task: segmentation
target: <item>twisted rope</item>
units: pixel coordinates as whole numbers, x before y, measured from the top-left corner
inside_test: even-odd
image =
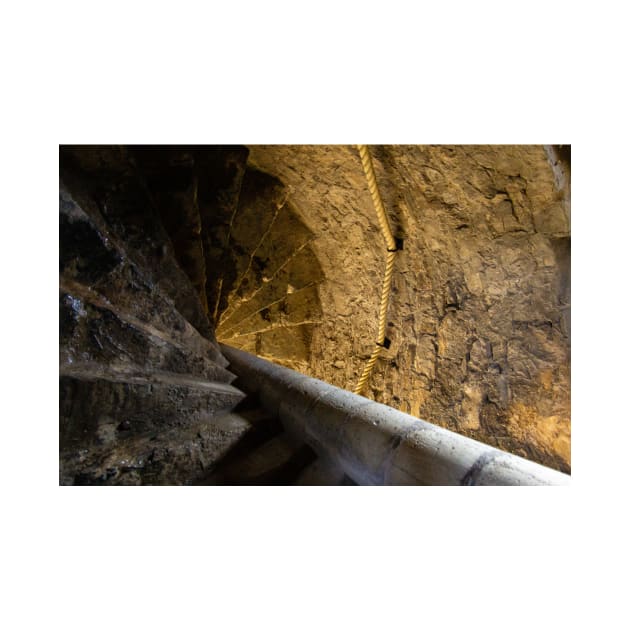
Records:
[[[396,244],[390,228],[382,200],[377,185],[372,160],[367,145],[358,145],[358,149],[361,159],[368,186],[377,215],[380,227],[387,246],[388,251],[396,251]]]
[[[392,278],[396,249],[396,244],[391,231],[376,181],[373,165],[367,145],[358,145],[358,149],[361,159],[368,186],[377,215],[381,231],[387,247],[387,254],[379,310],[379,316],[378,337],[371,355],[363,370],[361,377],[354,389],[354,393],[361,394],[371,374],[385,341],[385,333]]]

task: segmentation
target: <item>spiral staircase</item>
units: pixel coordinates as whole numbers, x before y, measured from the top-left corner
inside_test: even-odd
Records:
[[[308,361],[309,336],[321,313],[317,287],[323,275],[311,247],[312,235],[288,203],[286,189],[277,179],[248,166],[245,147],[60,147],[60,485],[257,485],[339,485],[355,483],[336,465],[316,455],[310,447],[286,433],[277,415],[268,413],[231,371],[215,337],[215,329],[222,341],[294,368]]]
[[[312,332],[323,317],[318,288],[325,277],[312,247],[314,237],[288,199],[288,192],[279,180],[247,164],[248,150],[243,147],[108,147],[60,147],[60,301],[60,485],[566,485],[568,476],[304,374],[309,364]]]

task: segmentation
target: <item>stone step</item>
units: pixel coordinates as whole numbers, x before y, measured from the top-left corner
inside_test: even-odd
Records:
[[[317,455],[306,445],[297,446],[284,432],[260,445],[259,447],[249,451],[239,458],[231,460],[225,467],[220,465],[208,481],[208,485],[290,485],[301,471],[315,459]]]
[[[83,202],[87,197],[94,202],[97,210],[119,243],[123,243],[127,255],[175,305],[178,311],[203,335],[213,340],[214,334],[196,292],[187,275],[178,265],[170,239],[162,224],[156,203],[140,172],[126,150],[115,147],[100,147],[100,160],[94,160],[94,147],[68,147],[60,149],[60,171],[68,191]]]
[[[237,206],[228,223],[214,228],[214,247],[208,250],[207,271],[209,279],[214,283],[216,296],[215,307],[218,316],[225,310],[236,288],[235,284],[248,272],[254,262],[253,257],[258,246],[272,228],[276,217],[286,200],[286,190],[280,181],[271,176],[248,167],[244,174]]]
[[[164,336],[170,338],[211,359],[224,367],[228,364],[221,355],[216,342],[201,335],[183,316],[175,307],[174,302],[163,294],[159,286],[131,260],[117,238],[110,232],[90,200],[84,197],[81,206],[61,183],[60,186],[60,248],[59,252],[60,274],[60,283],[64,290],[93,303],[101,302],[116,310],[127,321],[135,320],[146,327],[162,332]]]
[[[63,366],[79,362],[107,364],[118,363],[127,363],[131,365],[150,366],[153,370],[183,374],[215,382],[230,383],[236,379],[233,374],[214,361],[196,352],[191,351],[188,347],[165,339],[132,322],[126,321],[112,308],[108,308],[105,304],[98,305],[85,300],[80,296],[60,289],[59,311],[60,325],[60,361]]]
[[[220,301],[224,282],[229,285],[230,268],[231,262],[229,242],[231,238],[231,228],[237,212],[249,150],[242,146],[215,146],[194,151],[195,169],[198,185],[198,206],[201,225],[201,237],[205,261],[206,277],[206,291],[210,320],[216,322],[220,311]]]
[[[279,208],[277,203],[283,203],[283,198],[275,196],[269,199],[269,213],[271,217],[270,223],[265,232],[257,234],[257,238],[244,261],[245,269],[237,279],[232,290],[232,300],[241,299],[251,293],[253,289],[261,285],[263,280],[273,278],[285,264],[293,258],[296,252],[305,248],[314,238],[313,234],[300,219],[293,207],[287,202]],[[234,233],[236,239],[241,221],[249,223],[247,208],[243,208],[242,214],[236,216]]]
[[[259,406],[256,397],[247,396],[235,409],[232,413],[238,416],[248,423],[251,427],[238,443],[234,445],[213,470],[203,477],[198,479],[197,485],[215,485],[225,483],[226,479],[223,475],[223,471],[229,470],[232,465],[239,465],[236,463],[270,440],[282,434],[284,428],[278,417],[271,414]]]
[[[162,432],[189,426],[204,418],[226,413],[233,409],[245,396],[241,391],[225,383],[215,383],[179,374],[164,372],[150,372],[141,367],[111,363],[107,365],[74,363],[60,366],[60,452],[75,452],[101,444],[113,435],[120,439],[131,436]]]
[[[279,311],[287,311],[295,308],[295,302],[299,296],[303,298],[325,278],[316,256],[309,246],[295,251],[293,256],[274,275],[252,287],[249,293],[239,298],[234,298],[220,320],[217,332],[219,336],[229,336],[239,332],[242,326],[248,325],[251,318],[269,323],[275,321]],[[310,317],[317,317],[321,312],[321,306],[317,298],[312,300]]]
[[[230,329],[221,334],[222,343],[230,343],[230,340],[242,336],[268,332],[281,327],[291,327],[306,324],[321,323],[321,307],[317,285],[309,285],[304,288],[284,295],[281,299],[275,300],[269,305],[238,321],[239,314],[237,310],[234,319],[237,323]]]
[[[244,335],[231,338],[226,342],[234,347],[256,355],[292,369],[303,372],[308,369],[308,362],[314,325],[310,324],[301,324],[296,326],[276,326],[264,331],[254,334]]]
[[[271,414],[265,409],[261,407],[256,407],[243,409],[240,403],[236,410],[241,416],[249,421],[253,425],[257,425],[264,422],[269,422],[271,419],[275,420],[275,416]]]
[[[340,485],[344,482],[345,475],[344,471],[339,467],[333,463],[319,457],[304,469],[293,485],[329,486],[332,485]]]
[[[204,255],[198,191],[199,180],[195,162],[195,147],[165,146],[150,146],[146,147],[130,147],[130,153],[146,181],[158,210],[162,224],[171,241],[177,263],[189,278],[198,295],[205,314],[208,314],[206,291],[206,263]]]
[[[102,443],[82,449],[63,458],[60,473],[60,485],[193,485],[248,433],[251,427],[245,419],[235,414],[210,415],[202,413],[199,421],[187,427],[149,434],[124,437],[112,427],[107,435],[106,425],[102,425]]]

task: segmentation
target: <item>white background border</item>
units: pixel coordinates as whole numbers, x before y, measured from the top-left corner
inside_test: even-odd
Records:
[[[538,2],[325,2],[314,3],[238,2],[220,10],[211,2],[106,2],[5,3],[0,21],[3,75],[3,247],[5,376],[3,479],[4,628],[417,628],[547,628],[624,626],[628,557],[625,472],[627,435],[627,212],[627,23],[616,3]],[[573,384],[573,483],[570,488],[490,489],[393,488],[58,488],[57,152],[59,143],[172,143],[571,143],[573,156]]]

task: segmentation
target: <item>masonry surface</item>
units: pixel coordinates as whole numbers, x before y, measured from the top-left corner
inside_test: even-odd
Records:
[[[372,146],[378,184],[395,233],[403,240],[403,249],[397,256],[387,332],[391,345],[378,362],[366,395],[400,410],[567,473],[570,468],[570,161],[542,146]],[[288,199],[314,236],[312,246],[326,278],[319,285],[323,322],[314,327],[306,361],[297,353],[286,364],[341,387],[353,388],[370,353],[376,334],[380,284],[384,268],[383,244],[356,148],[349,146],[255,146],[251,147],[249,162],[279,178],[289,190]]]
[[[65,479],[98,480],[108,476],[121,482],[187,482],[211,472],[213,464],[251,429],[250,423],[229,412],[244,398],[217,344],[217,340],[347,389],[353,389],[374,345],[385,249],[355,146],[232,146],[231,147],[61,147],[60,298],[62,447],[66,447]],[[567,473],[570,469],[570,152],[557,147],[527,146],[371,146],[379,189],[401,250],[397,253],[386,335],[391,342],[378,361],[365,393],[367,397],[461,434]],[[152,457],[149,468],[139,455],[122,475],[121,452]],[[96,451],[87,455],[74,448],[86,439]],[[156,422],[165,409],[179,422]],[[113,420],[122,407],[129,416],[126,423]],[[295,458],[295,452],[282,444],[274,450]],[[85,426],[74,423],[79,414],[87,419]]]

